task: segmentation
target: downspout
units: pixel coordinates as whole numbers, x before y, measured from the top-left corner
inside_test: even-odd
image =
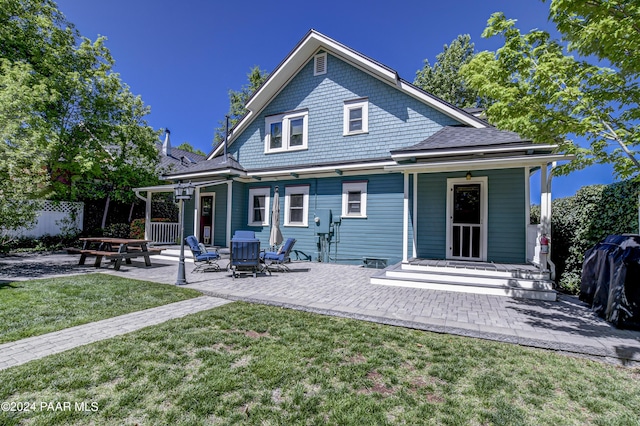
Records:
[[[150,215],[151,207],[150,209],[151,198],[151,194],[147,190],[147,197],[142,197],[138,189],[134,191],[136,197],[144,201],[145,201],[145,224],[144,239],[150,240]]]

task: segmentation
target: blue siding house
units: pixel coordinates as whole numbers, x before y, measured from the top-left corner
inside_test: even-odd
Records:
[[[247,102],[248,114],[231,130],[227,143],[219,146],[203,161],[188,164],[164,177],[168,180],[195,184],[196,196],[186,204],[186,230],[209,244],[226,247],[236,229],[254,230],[264,246],[268,246],[274,195],[279,192],[281,234],[297,239],[294,258],[362,264],[364,258],[385,264],[408,263],[413,259],[432,259],[517,264],[535,261],[531,248],[540,232],[549,233],[550,196],[548,165],[565,157],[555,153],[555,145],[534,144],[510,132],[499,131],[485,121],[404,81],[394,70],[318,32],[311,29]],[[530,176],[538,170],[541,176],[542,222],[533,238],[529,232]]]

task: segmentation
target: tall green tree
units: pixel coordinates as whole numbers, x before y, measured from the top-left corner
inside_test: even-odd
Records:
[[[187,142],[184,142],[175,148],[180,149],[182,149],[181,150],[197,154],[202,156],[206,156],[206,153],[205,153],[199,149],[194,148],[191,144]]]
[[[115,199],[128,202],[133,196],[130,187],[156,182],[157,151],[154,144],[158,134],[144,121],[149,109],[138,96],[134,96],[112,69],[114,62],[101,37],[94,42],[82,37],[51,0],[0,0],[0,149],[4,155],[0,171],[5,176],[0,203],[17,194],[29,198],[35,198],[48,191],[48,197],[60,200]],[[30,171],[28,180],[17,177],[15,170]],[[4,210],[7,204],[0,204],[0,210]]]
[[[566,172],[595,163],[611,163],[619,178],[638,177],[639,169],[626,150],[633,154],[640,144],[640,62],[631,48],[640,42],[640,9],[634,0],[592,0],[588,2],[553,0],[550,4],[550,18],[555,23],[564,40],[553,40],[547,32],[535,30],[523,35],[516,27],[514,20],[507,19],[502,12],[492,15],[482,37],[503,37],[504,45],[495,52],[481,52],[461,70],[470,86],[478,90],[481,96],[488,96],[496,101],[485,110],[489,120],[498,127],[515,131],[540,143],[557,142],[562,152],[575,155],[577,159],[560,170]],[[582,147],[574,142],[577,136],[586,139],[588,146]]]
[[[242,87],[239,91],[229,90],[229,100],[230,104],[228,113],[229,119],[229,128],[234,127],[247,112],[245,105],[248,100],[257,90],[268,77],[268,71],[261,70],[259,66],[254,66],[247,75],[248,83]],[[215,130],[214,147],[224,140],[224,136],[226,129],[226,120],[219,121],[220,126]]]
[[[462,66],[470,62],[475,54],[475,46],[471,41],[470,35],[466,34],[459,36],[448,45],[444,44],[443,51],[436,56],[436,62],[431,66],[427,58],[425,59],[423,68],[418,70],[413,84],[434,95],[456,106],[463,108],[481,107],[486,103],[479,95],[477,90],[468,86],[460,70]]]

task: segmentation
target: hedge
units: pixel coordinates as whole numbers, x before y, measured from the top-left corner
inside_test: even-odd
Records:
[[[585,186],[578,190],[574,196],[552,200],[552,261],[556,264],[560,289],[576,294],[579,290],[582,266],[585,252],[608,235],[629,233],[638,234],[638,198],[640,191],[640,182],[630,180],[606,185],[597,185]],[[539,206],[532,210],[532,218],[539,214]]]

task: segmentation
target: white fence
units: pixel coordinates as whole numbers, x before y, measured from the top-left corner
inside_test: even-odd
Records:
[[[180,239],[180,223],[168,222],[149,222],[150,227],[149,232],[150,232],[149,239],[155,243],[168,244],[176,244]]]
[[[43,202],[41,210],[39,211],[36,224],[30,229],[21,229],[11,234],[18,236],[34,237],[35,238],[45,235],[57,235],[69,232],[79,232],[83,230],[84,203],[80,202],[56,202],[47,200]]]

